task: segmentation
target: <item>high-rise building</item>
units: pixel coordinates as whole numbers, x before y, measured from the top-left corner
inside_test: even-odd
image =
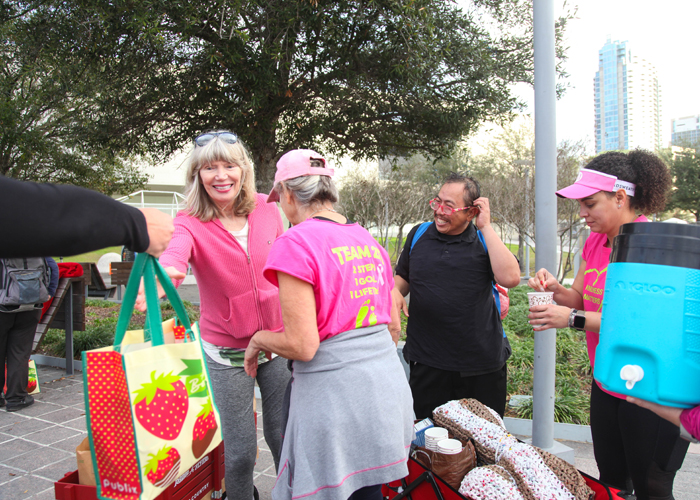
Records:
[[[599,53],[599,68],[594,79],[595,129],[596,153],[611,150],[626,150],[639,147],[653,151],[661,148],[660,104],[660,91],[656,69],[645,60],[632,55],[626,42],[612,41],[608,39]]]
[[[696,115],[672,119],[672,139],[671,141],[673,146],[693,146],[700,143],[700,115]]]

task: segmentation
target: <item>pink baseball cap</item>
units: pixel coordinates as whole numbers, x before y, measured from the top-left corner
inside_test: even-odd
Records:
[[[275,191],[275,187],[279,182],[303,176],[318,175],[323,175],[331,177],[334,175],[334,170],[326,167],[326,160],[319,154],[312,150],[302,149],[297,149],[285,153],[278,161],[276,165],[276,172],[274,180],[273,188],[269,194],[267,201],[269,203],[279,201],[279,194]],[[312,160],[316,160],[322,162],[325,167],[315,167],[311,165]]]
[[[636,184],[620,180],[615,176],[607,174],[594,170],[586,169],[582,169],[579,173],[575,183],[556,192],[556,195],[563,198],[580,199],[588,197],[600,191],[615,192],[620,189],[624,189],[629,196],[634,196]]]

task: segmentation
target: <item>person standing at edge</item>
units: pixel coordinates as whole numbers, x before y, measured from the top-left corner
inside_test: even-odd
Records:
[[[493,280],[508,289],[519,284],[520,276],[518,261],[501,240],[491,226],[489,199],[480,196],[479,184],[473,178],[453,173],[444,182],[437,197],[429,202],[434,214],[434,221],[414,245],[418,225],[409,233],[397,265],[393,292],[395,303],[408,317],[407,334],[404,356],[410,367],[410,384],[414,401],[414,410],[418,419],[430,417],[435,407],[453,399],[474,398],[503,415],[505,410],[507,383],[506,361],[510,355],[510,346],[504,334],[492,287]],[[404,298],[410,292],[410,314]],[[483,234],[484,244],[480,240],[477,229]]]
[[[592,372],[598,345],[604,289],[613,240],[624,223],[649,221],[644,215],[663,211],[671,184],[671,177],[665,164],[654,154],[640,149],[628,153],[610,152],[597,156],[581,171],[575,183],[556,192],[559,197],[574,199],[580,204],[580,216],[585,219],[591,233],[584,245],[581,265],[571,288],[563,287],[547,269],[540,269],[528,283],[532,289],[552,291],[555,304],[532,306],[528,316],[535,332],[546,329],[572,327],[585,332]],[[625,400],[625,396],[605,391],[594,379],[591,390],[590,418],[594,452],[601,480],[617,488],[634,492],[639,500],[672,500],[675,474],[682,465],[689,443],[681,438],[679,428],[656,415]],[[607,310],[605,314],[615,314],[614,310]]]

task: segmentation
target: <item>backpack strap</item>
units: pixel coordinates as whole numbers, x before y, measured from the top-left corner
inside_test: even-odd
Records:
[[[409,257],[415,244],[421,236],[425,233],[432,222],[430,221],[426,221],[428,222],[421,223],[416,232],[414,235],[413,239],[411,242],[409,250]]]
[[[492,290],[493,296],[500,316],[501,307],[500,294],[495,281],[492,281]],[[485,239],[481,231],[477,229],[477,235],[485,250],[488,255],[488,249],[486,244]],[[505,331],[503,328],[503,336],[506,337]]]

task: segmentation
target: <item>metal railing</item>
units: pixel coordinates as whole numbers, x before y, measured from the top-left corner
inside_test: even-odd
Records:
[[[183,206],[186,198],[181,194],[176,192],[162,191],[156,191],[142,190],[116,199],[117,200],[134,207],[141,208],[155,208],[171,215],[171,217],[175,217],[181,206]],[[148,201],[145,198],[150,195],[168,195],[172,197],[171,201],[168,203],[163,203]]]

